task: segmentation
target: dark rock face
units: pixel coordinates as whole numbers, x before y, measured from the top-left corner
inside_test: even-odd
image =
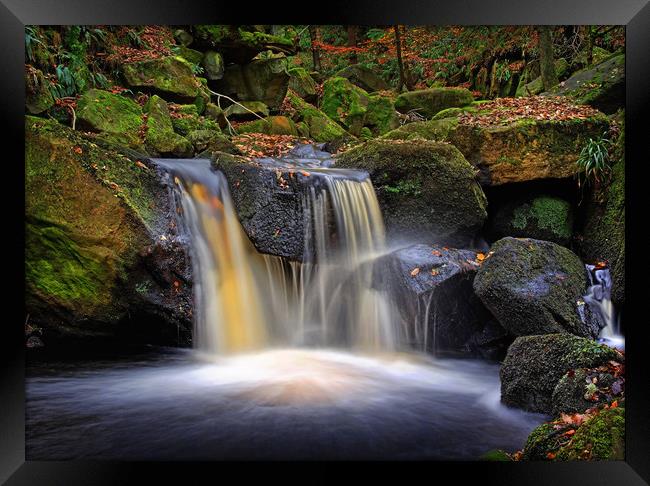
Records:
[[[472,283],[479,265],[476,260],[476,253],[469,250],[446,249],[427,245],[414,245],[393,252],[375,261],[373,271],[373,287],[387,292],[391,295],[403,321],[404,333],[403,340],[411,346],[431,352],[448,352],[480,356],[490,359],[502,357],[509,341],[507,332],[495,322],[492,316],[473,292]]]
[[[222,79],[215,82],[216,91],[239,100],[260,101],[264,103],[272,110],[278,110],[287,92],[290,77],[287,73],[287,62],[284,57],[264,60],[256,60],[244,65],[231,65],[226,68]]]
[[[285,257],[292,260],[303,261],[305,242],[305,218],[303,200],[309,195],[310,187],[319,192],[324,181],[314,174],[306,175],[304,170],[274,168],[249,159],[215,151],[211,156],[214,169],[222,171],[228,181],[232,199],[242,226],[253,244],[259,252]]]
[[[625,108],[625,54],[619,54],[591,68],[580,71],[572,75],[559,86],[547,94],[555,96],[559,95],[572,97],[581,104],[588,104],[607,114],[611,114],[620,108]]]
[[[336,167],[364,169],[369,172],[383,213],[388,239],[407,238],[413,242],[432,243],[461,247],[471,244],[486,219],[486,198],[475,177],[473,169],[456,148],[448,144],[421,140],[404,142],[376,139],[367,142],[337,156]]]
[[[399,112],[404,113],[414,110],[426,118],[431,118],[439,112],[445,109],[464,106],[473,102],[473,96],[470,91],[464,88],[429,88],[431,89],[418,90],[412,91],[399,95],[395,101],[395,107]]]
[[[350,65],[339,71],[334,76],[346,78],[351,82],[357,86],[368,92],[380,91],[389,89],[390,87],[386,81],[385,81],[373,71],[360,65]]]
[[[495,242],[474,281],[474,290],[486,306],[498,320],[501,325],[517,336],[566,332],[581,336],[596,338],[603,324],[591,311],[582,299],[588,285],[588,276],[584,266],[578,257],[569,250],[552,242],[507,237]]]
[[[501,399],[503,403],[535,412],[550,413],[553,409],[553,393],[561,378],[570,370],[578,368],[590,368],[599,366],[611,360],[620,360],[621,356],[616,350],[587,339],[567,334],[549,334],[518,337],[509,348],[500,371],[501,387]]]

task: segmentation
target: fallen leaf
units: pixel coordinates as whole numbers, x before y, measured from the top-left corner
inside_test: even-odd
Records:
[[[74,148],[74,152],[78,154],[82,154],[83,152],[82,148],[78,146]]]
[[[431,253],[435,256],[440,256],[443,254],[438,250],[433,249]]]
[[[551,460],[555,459],[556,455],[555,453],[549,452],[546,457],[547,457],[547,459]]]
[[[435,269],[432,269],[430,273],[433,276],[437,276],[439,273],[439,271]]]
[[[481,253],[477,253],[476,258],[477,261],[483,261],[485,258],[485,254]]]
[[[413,278],[414,277],[418,275],[420,271],[421,270],[417,267],[410,272],[410,274]]]

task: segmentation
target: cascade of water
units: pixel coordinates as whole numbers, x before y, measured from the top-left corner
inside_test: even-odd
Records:
[[[395,340],[388,299],[372,288],[372,260],[384,250],[384,229],[382,215],[371,183],[365,173],[354,173],[332,169],[314,170],[314,176],[324,178],[319,190],[312,186],[303,201],[305,222],[305,263],[298,263],[258,253],[248,239],[237,218],[223,174],[211,170],[209,160],[155,160],[174,177],[176,195],[181,209],[180,222],[191,239],[195,300],[195,339],[197,347],[213,353],[225,353],[282,345],[352,346],[375,350],[394,349]]]
[[[611,286],[612,282],[610,272],[608,268],[599,268],[593,265],[586,265],[588,272],[590,284],[584,299],[591,309],[600,316],[605,325],[600,334],[600,339],[607,343],[619,348],[624,348],[624,338],[621,333],[619,319],[612,301],[611,300]]]

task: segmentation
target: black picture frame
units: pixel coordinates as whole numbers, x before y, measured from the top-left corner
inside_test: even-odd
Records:
[[[373,0],[354,1],[331,0],[325,3],[268,3],[253,6],[253,3],[159,0],[155,2],[141,0],[0,0],[0,33],[2,50],[4,212],[14,216],[5,222],[2,238],[15,252],[4,261],[5,322],[0,331],[0,342],[3,348],[0,380],[0,481],[9,485],[43,484],[63,485],[129,484],[133,482],[150,484],[161,479],[180,478],[181,485],[189,483],[198,472],[214,481],[225,480],[224,463],[135,463],[135,462],[69,461],[69,462],[25,461],[24,397],[25,346],[23,331],[24,310],[24,26],[29,24],[208,24],[267,23],[452,25],[530,24],[566,25],[571,24],[626,25],[626,461],[546,463],[545,462],[498,463],[498,462],[373,463],[369,469],[381,475],[388,463],[410,473],[417,471],[430,481],[450,475],[452,484],[462,484],[470,478],[480,484],[641,485],[650,482],[650,377],[642,328],[648,325],[643,318],[644,240],[633,236],[643,234],[648,125],[641,122],[650,113],[650,4],[648,0],[447,0],[431,1],[403,0],[399,2]],[[293,475],[298,480],[339,480],[342,478],[330,464],[315,463],[319,473],[304,476],[304,471]],[[270,472],[279,464],[256,465],[254,467],[230,466],[237,480],[248,479],[249,475]],[[302,470],[305,464],[290,464]],[[275,479],[285,480],[285,473]]]

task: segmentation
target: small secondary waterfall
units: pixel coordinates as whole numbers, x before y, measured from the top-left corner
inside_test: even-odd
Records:
[[[181,223],[191,240],[195,301],[195,346],[211,353],[230,353],[276,346],[298,346],[307,345],[351,347],[375,350],[389,350],[396,347],[388,300],[371,286],[372,274],[371,260],[384,250],[384,227],[381,213],[371,182],[364,173],[330,169],[313,169],[312,176],[325,178],[321,190],[311,188],[303,201],[305,223],[305,263],[298,263],[258,253],[244,232],[238,220],[224,175],[211,169],[209,160],[181,160],[155,159],[173,177]]]
[[[584,297],[585,302],[590,305],[591,309],[599,314],[605,325],[600,334],[600,339],[608,344],[618,348],[624,348],[624,338],[620,331],[619,317],[611,300],[611,287],[612,281],[610,272],[608,268],[599,268],[593,265],[586,265],[589,277],[590,283],[587,293]]]

